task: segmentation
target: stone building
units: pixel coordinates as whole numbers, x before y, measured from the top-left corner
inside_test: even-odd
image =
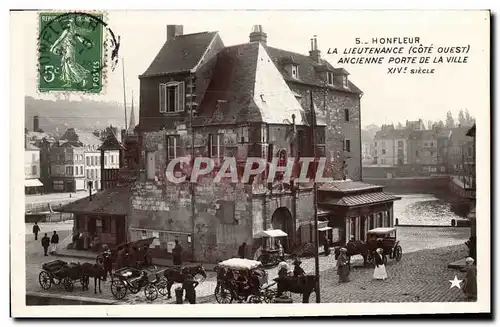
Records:
[[[268,183],[270,164],[275,159],[279,165],[293,164],[295,177],[301,166],[290,158],[312,157],[311,107],[316,115],[316,154],[328,159],[324,176],[330,179],[327,188],[321,191],[323,195],[320,211],[320,231],[342,243],[353,228],[362,230],[358,217],[389,211],[395,197],[385,194],[380,188],[361,183],[360,90],[348,80],[348,72],[335,68],[321,58],[316,39],[312,40],[309,56],[269,47],[267,43],[267,36],[259,25],[253,27],[248,43],[225,47],[217,31],[184,35],[182,26],[171,26],[167,28],[167,40],[145,73],[140,76],[140,112],[136,135],[125,137],[120,170],[105,182],[111,186],[95,195],[93,200],[83,199],[65,207],[65,211],[90,216],[119,216],[128,230],[127,241],[134,241],[142,238],[157,237],[153,246],[158,256],[168,256],[175,240],[180,240],[186,260],[214,262],[236,256],[239,245],[247,243],[247,257],[253,257],[256,248],[263,244],[258,234],[267,229],[280,229],[289,235],[282,242],[286,252],[300,251],[302,245],[312,242],[314,213],[312,183],[284,182],[279,173]],[[217,182],[213,178],[225,161],[233,160],[237,165],[236,174],[241,177],[247,157],[263,158],[268,164],[264,172],[252,176],[248,182],[235,182],[227,179]],[[166,179],[166,169],[171,161],[181,157],[187,159],[187,163],[174,165],[174,174],[178,177],[188,175],[194,157],[210,157],[215,161],[214,173],[176,184]],[[379,226],[390,226],[392,216],[385,220],[381,220]],[[314,164],[306,176],[314,177]],[[346,233],[346,220],[350,229]]]
[[[25,187],[25,194],[29,194],[38,193],[43,189],[43,183],[39,180],[40,176],[40,149],[29,142],[29,136],[25,134],[25,144],[24,165]]]

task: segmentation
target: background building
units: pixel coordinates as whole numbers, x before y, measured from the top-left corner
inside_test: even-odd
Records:
[[[31,194],[38,193],[43,191],[43,185],[39,179],[40,177],[40,149],[33,145],[29,143],[29,139],[28,135],[25,135],[25,149],[24,162],[25,184],[25,194]]]

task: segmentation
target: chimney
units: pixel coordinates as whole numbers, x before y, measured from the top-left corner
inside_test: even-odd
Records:
[[[174,39],[178,36],[184,35],[183,34],[183,25],[167,25],[167,41],[173,40]]]
[[[319,49],[318,50],[317,37],[315,34],[311,40],[311,49],[309,52],[311,58],[318,63],[320,63],[321,59],[321,53]]]
[[[252,27],[252,31],[250,34],[250,42],[259,42],[266,46],[267,43],[267,35],[263,30],[263,29],[262,25],[255,25]]]
[[[39,116],[37,115],[36,114],[33,118],[33,130],[34,132],[38,132],[39,128]]]

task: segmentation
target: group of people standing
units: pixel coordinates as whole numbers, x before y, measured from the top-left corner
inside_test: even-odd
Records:
[[[59,236],[56,231],[54,231],[52,236],[49,238],[47,233],[45,233],[41,240],[41,244],[44,251],[44,256],[48,256],[48,252],[51,254],[56,254],[59,241]],[[35,222],[32,230],[34,235],[34,239],[38,241],[38,235],[41,230],[37,222]],[[50,252],[48,251],[49,247],[50,245]]]
[[[349,259],[347,255],[347,248],[341,248],[339,256],[337,260],[337,273],[339,277],[339,283],[344,283],[349,282],[350,268],[350,264]],[[373,274],[373,279],[378,280],[384,280],[388,278],[388,277],[385,265],[386,260],[386,256],[381,248],[377,248],[374,258],[375,266]]]

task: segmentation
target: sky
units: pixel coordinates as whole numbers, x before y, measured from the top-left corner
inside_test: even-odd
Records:
[[[108,11],[105,19],[115,34],[120,36],[120,62],[115,71],[108,70],[105,93],[98,96],[85,95],[81,97],[98,100],[123,102],[122,70],[121,59],[124,58],[126,92],[129,104],[133,93],[136,109],[139,103],[139,75],[145,71],[166,40],[166,24],[184,25],[184,34],[218,30],[225,46],[247,43],[252,26],[256,24],[262,25],[267,35],[267,43],[271,46],[305,54],[310,50],[310,40],[313,35],[317,36],[319,48],[322,52],[322,57],[336,67],[342,67],[350,73],[349,79],[364,92],[361,102],[362,112],[362,125],[404,122],[408,120],[445,120],[447,110],[451,111],[456,118],[459,109],[468,109],[471,116],[489,115],[489,104],[483,100],[489,97],[489,22],[487,13],[465,11],[313,11]],[[412,64],[407,69],[434,68],[434,74],[413,75],[407,74],[387,74],[388,68],[406,66],[385,63],[368,65],[338,64],[344,50],[356,46],[356,37],[363,41],[386,37],[419,37],[421,43],[427,46],[434,45],[434,53],[438,47],[470,46],[467,63],[433,64]],[[50,99],[54,96],[37,93],[37,12],[24,12],[25,17],[25,94],[37,98]],[[329,48],[337,48],[338,54],[326,54]],[[77,101],[81,96],[72,96]]]

